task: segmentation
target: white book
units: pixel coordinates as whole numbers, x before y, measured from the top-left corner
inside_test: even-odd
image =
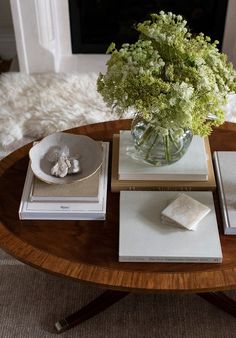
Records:
[[[119,261],[124,262],[175,262],[218,263],[222,262],[222,254],[212,192],[206,191],[193,191],[185,193],[210,208],[211,210],[199,223],[196,231],[192,231],[174,226],[166,225],[161,222],[161,213],[166,207],[172,201],[178,196],[179,192],[173,191],[122,191],[120,194],[120,218],[119,241]]]
[[[213,153],[213,158],[215,167],[216,177],[219,195],[223,225],[224,227],[224,233],[227,235],[236,235],[236,151],[217,151]]]
[[[34,175],[30,165],[28,167],[26,178],[19,210],[19,219],[32,219],[63,220],[61,219],[70,220],[104,220],[106,215],[107,189],[108,167],[109,142],[102,142],[103,150],[103,162],[100,170],[99,183],[99,187],[98,202],[82,202],[66,200],[62,201],[50,201],[46,202],[42,201],[32,201],[30,197]]]
[[[207,156],[203,137],[198,136],[194,136],[188,150],[180,160],[172,164],[166,166],[156,167],[139,161],[132,158],[131,154],[135,151],[132,137],[130,131],[120,131],[119,163],[118,173],[120,180],[167,180],[172,181],[176,180],[181,181],[208,181],[208,173]]]

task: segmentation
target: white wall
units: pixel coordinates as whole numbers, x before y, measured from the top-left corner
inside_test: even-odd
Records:
[[[14,31],[12,18],[11,13],[10,4],[10,0],[0,0],[0,56],[5,59],[10,59],[16,56],[16,49]]]

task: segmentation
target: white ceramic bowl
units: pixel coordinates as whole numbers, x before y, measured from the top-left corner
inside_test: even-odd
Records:
[[[62,132],[58,132],[50,135],[41,140],[41,141],[32,147],[29,153],[33,173],[41,180],[47,183],[54,184],[64,184],[82,180],[90,176],[98,170],[102,163],[102,146],[100,142],[94,140],[88,136],[71,134]],[[51,169],[53,164],[49,161],[48,153],[51,152],[53,148],[58,147],[68,146],[69,150],[69,156],[74,157],[79,157],[81,172],[68,175],[62,178],[51,175]]]

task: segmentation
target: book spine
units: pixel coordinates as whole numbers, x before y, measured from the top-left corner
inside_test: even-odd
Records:
[[[223,184],[223,180],[219,160],[218,152],[214,152],[213,158],[214,162],[215,170],[216,174],[216,178],[218,185],[218,189],[219,195],[218,193],[219,198],[222,215],[222,219],[224,228],[224,234],[230,234],[229,228],[230,230],[230,224],[227,209],[226,197],[225,196]]]
[[[142,256],[137,257],[123,256],[119,256],[119,262],[164,262],[169,263],[167,262],[182,263],[221,263],[222,261],[222,257],[195,257],[140,257]]]
[[[24,212],[19,212],[19,218],[22,220],[105,220],[106,218],[106,214],[102,213],[94,214],[85,214],[81,215],[74,213],[73,214],[63,213],[57,214],[59,213],[49,213],[45,214],[34,212],[35,213],[29,212]]]
[[[214,191],[216,187],[207,185],[208,186],[148,186],[128,185],[129,186],[123,185],[116,186],[115,187],[114,182],[111,187],[111,191],[114,192],[119,192],[123,190],[126,191]]]
[[[98,202],[98,198],[91,197],[41,197],[33,196],[28,200],[31,202],[64,202],[64,203],[68,202],[91,203]]]
[[[174,181],[183,181],[187,182],[196,181],[201,181],[203,182],[208,180],[208,175],[202,174],[203,175],[198,174],[194,175],[195,174],[192,174],[188,176],[185,174],[173,175],[175,174],[169,175],[164,175],[166,174],[161,175],[153,174],[142,175],[134,174],[128,175],[130,174],[125,175],[119,174],[119,180],[125,180],[123,181],[130,180],[143,181],[147,180],[158,181],[169,181],[167,180]]]
[[[32,183],[33,177],[33,172],[32,172],[30,164],[29,163],[26,174],[25,181],[21,198],[18,214],[19,214],[19,218],[21,219],[21,216],[24,206],[26,203],[29,196]]]

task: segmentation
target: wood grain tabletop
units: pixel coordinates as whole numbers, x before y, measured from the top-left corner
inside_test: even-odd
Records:
[[[108,184],[107,217],[105,221],[73,221],[19,220],[18,211],[27,168],[29,161],[28,152],[33,144],[28,144],[9,155],[0,162],[0,247],[17,259],[36,268],[59,276],[97,285],[109,289],[140,292],[165,292],[169,291],[182,292],[202,292],[232,289],[236,287],[236,236],[223,235],[221,218],[219,207],[217,190],[214,194],[214,197],[223,255],[223,262],[218,264],[209,263],[118,263],[119,200],[119,193],[111,193],[109,179]],[[131,120],[119,120],[78,127],[67,131],[71,133],[87,135],[97,140],[112,141],[113,134],[130,127]],[[226,123],[219,128],[215,128],[210,138],[211,151],[220,150],[236,150],[236,124]],[[110,178],[112,146],[110,146],[109,178]]]

